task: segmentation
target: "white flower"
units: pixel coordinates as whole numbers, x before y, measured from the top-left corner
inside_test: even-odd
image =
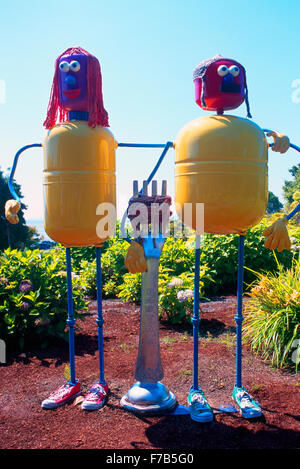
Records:
[[[182,280],[178,278],[173,278],[171,282],[167,285],[170,289],[172,287],[181,286],[183,284],[183,280]]]
[[[184,290],[180,290],[177,294],[177,299],[181,302],[182,302],[189,299],[193,298],[194,295],[192,290],[188,289]]]
[[[186,291],[185,289],[185,299],[189,299],[194,297],[194,294],[192,290],[191,289],[187,289]]]
[[[178,292],[177,293],[177,299],[180,301],[178,302],[183,302],[185,299],[184,295],[184,291],[182,290]]]

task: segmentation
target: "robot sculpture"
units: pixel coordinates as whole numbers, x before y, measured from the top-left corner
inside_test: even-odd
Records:
[[[232,397],[238,406],[243,417],[248,418],[259,417],[262,413],[260,406],[245,389],[242,384],[242,332],[244,240],[247,230],[257,224],[265,214],[268,200],[268,144],[264,132],[274,140],[273,151],[286,152],[290,145],[287,137],[272,131],[264,130],[248,119],[251,118],[245,69],[240,63],[220,56],[216,56],[199,64],[194,71],[195,101],[204,110],[216,111],[216,114],[196,119],[186,124],[178,134],[175,144],[175,202],[182,206],[186,203],[193,204],[193,218],[186,221],[183,215],[181,220],[197,232],[196,219],[196,203],[204,203],[204,232],[216,234],[237,234],[239,238],[238,263],[236,327],[236,380],[233,390]],[[198,344],[199,314],[199,278],[200,250],[199,235],[196,235],[195,280],[193,322],[194,332],[193,383],[188,396],[191,418],[196,421],[207,422],[213,420],[213,412],[198,382]],[[286,220],[281,219],[265,231],[267,248],[282,250],[291,248],[286,226]],[[224,115],[224,111],[239,107],[245,101],[247,108],[247,119],[229,115]],[[294,214],[289,214],[288,219]]]
[[[203,227],[197,224],[197,204],[204,204],[204,229],[205,233],[222,234],[239,234],[238,273],[237,312],[235,318],[237,326],[236,355],[236,381],[232,396],[239,407],[243,417],[252,418],[261,416],[261,409],[242,385],[242,307],[244,241],[247,230],[258,223],[265,214],[268,200],[268,144],[264,132],[274,140],[272,151],[285,153],[290,146],[300,150],[290,143],[286,136],[270,130],[264,130],[248,119],[251,118],[245,68],[236,61],[217,56],[198,65],[194,72],[195,96],[196,103],[204,110],[216,111],[218,114],[199,118],[187,123],[180,131],[174,143],[168,142],[165,153],[172,145],[175,149],[175,201],[179,216],[186,225],[196,231],[193,325],[193,383],[189,391],[188,400],[191,418],[198,422],[210,422],[213,418],[213,412],[198,382],[198,342],[199,322],[200,233]],[[166,408],[158,397],[155,403],[153,394],[145,392],[145,388],[158,387],[158,374],[153,381],[142,385],[144,392],[141,392],[141,383],[137,382],[122,399],[122,404],[130,410],[143,413],[152,411],[154,404],[156,410],[173,409],[172,393],[164,392]],[[292,214],[278,221],[265,231],[266,247],[279,250],[291,248],[286,226],[287,220],[296,212],[296,208]],[[139,244],[135,240],[130,246],[126,260],[127,269],[132,272],[147,272],[145,261],[149,255],[145,240]],[[229,115],[223,115],[224,111],[239,107],[245,101],[247,108],[247,119]],[[141,340],[135,375],[138,380],[141,346]],[[152,311],[157,311],[157,304],[152,304]],[[185,212],[185,204],[189,204],[189,210]]]
[[[42,408],[52,409],[65,404],[81,393],[80,383],[75,373],[74,329],[75,321],[73,311],[71,254],[69,249],[74,246],[96,246],[97,282],[97,316],[99,356],[99,380],[91,387],[82,403],[82,408],[86,410],[99,409],[104,405],[108,391],[108,387],[104,374],[101,266],[101,246],[109,236],[99,237],[95,229],[100,217],[96,215],[97,206],[102,203],[109,203],[115,206],[116,200],[115,161],[115,149],[117,145],[112,134],[108,128],[108,115],[103,105],[101,68],[98,59],[80,47],[66,49],[55,61],[55,70],[46,119],[44,125],[47,131],[43,145],[39,144],[28,145],[17,152],[9,180],[10,190],[15,200],[11,200],[6,203],[6,218],[13,223],[18,223],[17,213],[20,207],[20,201],[13,187],[13,179],[19,156],[25,149],[33,147],[44,147],[44,222],[45,230],[49,237],[66,247],[66,256],[68,299],[68,315],[67,322],[69,333],[70,381],[63,385],[42,402]]]
[[[41,403],[43,408],[52,409],[65,404],[82,392],[75,371],[74,328],[75,323],[72,294],[72,273],[70,248],[74,246],[95,246],[97,271],[97,314],[99,361],[99,379],[88,392],[82,404],[82,409],[95,410],[104,405],[109,390],[104,374],[101,266],[101,246],[111,233],[98,234],[96,228],[99,217],[97,208],[101,202],[115,207],[116,195],[115,168],[115,151],[117,147],[163,148],[162,154],[139,194],[135,182],[133,198],[147,206],[158,198],[169,206],[170,202],[164,184],[161,196],[157,196],[156,181],[152,187],[152,198],[146,192],[169,148],[175,147],[175,206],[192,205],[192,216],[186,217],[183,209],[178,214],[184,223],[196,231],[194,304],[193,321],[193,383],[188,396],[191,418],[199,422],[212,421],[213,412],[198,382],[199,279],[200,259],[200,234],[197,224],[197,203],[204,204],[204,232],[219,234],[236,233],[239,237],[237,310],[236,382],[233,391],[233,397],[245,418],[259,417],[262,410],[242,385],[242,301],[244,238],[248,229],[258,223],[265,213],[268,197],[267,165],[268,145],[263,129],[247,119],[223,114],[225,110],[235,109],[245,101],[247,108],[247,117],[251,117],[248,98],[245,69],[238,62],[217,56],[198,65],[194,72],[196,102],[202,109],[216,111],[216,115],[196,119],[182,127],[174,143],[154,144],[117,143],[108,128],[108,116],[103,104],[101,71],[98,59],[80,47],[66,49],[56,60],[54,77],[45,124],[47,131],[44,142],[25,146],[16,153],[9,181],[9,187],[14,199],[6,202],[5,213],[10,223],[18,223],[18,212],[21,202],[13,187],[13,179],[20,154],[28,148],[44,147],[44,196],[45,230],[49,237],[65,246],[67,270],[70,379]],[[157,234],[151,233],[131,243],[126,260],[127,270],[143,273],[140,342],[135,374],[137,381],[120,401],[124,407],[136,413],[169,411],[176,406],[176,398],[161,382],[163,371],[160,359],[157,314],[157,280],[159,260],[165,237],[163,227],[159,221]],[[300,209],[300,204],[288,216],[278,220],[265,231],[267,248],[280,250],[291,247],[285,223]],[[264,131],[275,140],[272,150],[284,153],[290,145],[287,137],[272,131]],[[144,224],[152,228],[152,219],[147,219]]]
[[[9,179],[9,188],[14,199],[7,201],[5,207],[6,218],[13,224],[18,223],[18,212],[21,206],[21,202],[13,187],[13,180],[19,158],[22,152],[30,148],[44,147],[44,228],[49,237],[66,247],[67,282],[68,294],[68,314],[67,323],[69,334],[70,380],[52,393],[42,404],[43,409],[53,409],[68,403],[81,393],[80,383],[75,374],[75,355],[74,332],[75,321],[73,309],[72,284],[71,247],[96,246],[97,286],[97,315],[99,363],[99,380],[90,388],[81,405],[84,410],[95,410],[101,408],[105,403],[109,390],[104,374],[103,326],[102,303],[101,256],[101,247],[107,238],[114,233],[116,209],[115,150],[119,147],[163,148],[162,153],[158,163],[146,182],[146,187],[153,178],[171,143],[159,144],[117,143],[108,127],[108,115],[103,105],[101,68],[98,59],[80,47],[73,47],[66,50],[56,59],[54,76],[46,118],[44,125],[47,131],[43,144],[37,143],[24,146],[16,153]],[[105,214],[106,223],[113,229],[100,232],[96,229],[99,224],[99,215],[103,215],[103,211],[97,208],[104,203],[107,210],[108,204],[112,210]]]

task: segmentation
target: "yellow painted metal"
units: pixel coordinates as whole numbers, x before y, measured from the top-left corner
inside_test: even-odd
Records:
[[[75,121],[56,125],[46,134],[43,147],[44,151],[44,218],[45,230],[50,238],[68,247],[75,246],[99,246],[109,237],[99,238],[96,232],[96,226],[100,217],[96,213],[96,209],[99,204],[104,202],[116,205],[115,154],[116,143],[112,134],[109,129],[102,127],[90,128],[86,122]]]
[[[196,119],[186,124],[180,131],[175,142],[176,157],[175,162],[175,203],[179,205],[183,213],[181,217],[184,223],[196,230],[196,203],[204,203],[204,229],[205,233],[225,234],[234,233],[243,234],[251,227],[256,225],[265,214],[268,198],[268,145],[262,129],[250,120],[230,115],[211,115]],[[193,204],[193,215],[188,221],[184,214],[183,205],[188,203]]]

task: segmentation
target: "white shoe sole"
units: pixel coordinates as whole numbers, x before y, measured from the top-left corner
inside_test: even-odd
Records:
[[[103,403],[99,405],[100,404],[94,404],[87,402],[82,402],[81,407],[83,410],[92,411],[101,409],[104,406],[105,402],[105,400]]]
[[[244,410],[240,408],[238,404],[234,398],[232,396],[232,399],[236,404],[238,406],[240,415],[245,419],[258,418],[262,416],[262,411],[256,410],[251,411],[255,413],[252,415],[247,415],[247,411]]]
[[[81,390],[80,392],[72,396],[59,404],[53,401],[47,399],[42,402],[41,407],[44,409],[55,409],[61,407],[70,402],[80,395],[81,395]]]

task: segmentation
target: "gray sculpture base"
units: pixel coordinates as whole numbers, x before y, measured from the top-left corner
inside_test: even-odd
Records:
[[[161,382],[151,383],[146,383],[136,382],[122,398],[121,400],[121,404],[125,409],[138,414],[158,414],[170,412],[176,407],[177,403],[176,399],[173,393],[169,391],[165,385]]]

